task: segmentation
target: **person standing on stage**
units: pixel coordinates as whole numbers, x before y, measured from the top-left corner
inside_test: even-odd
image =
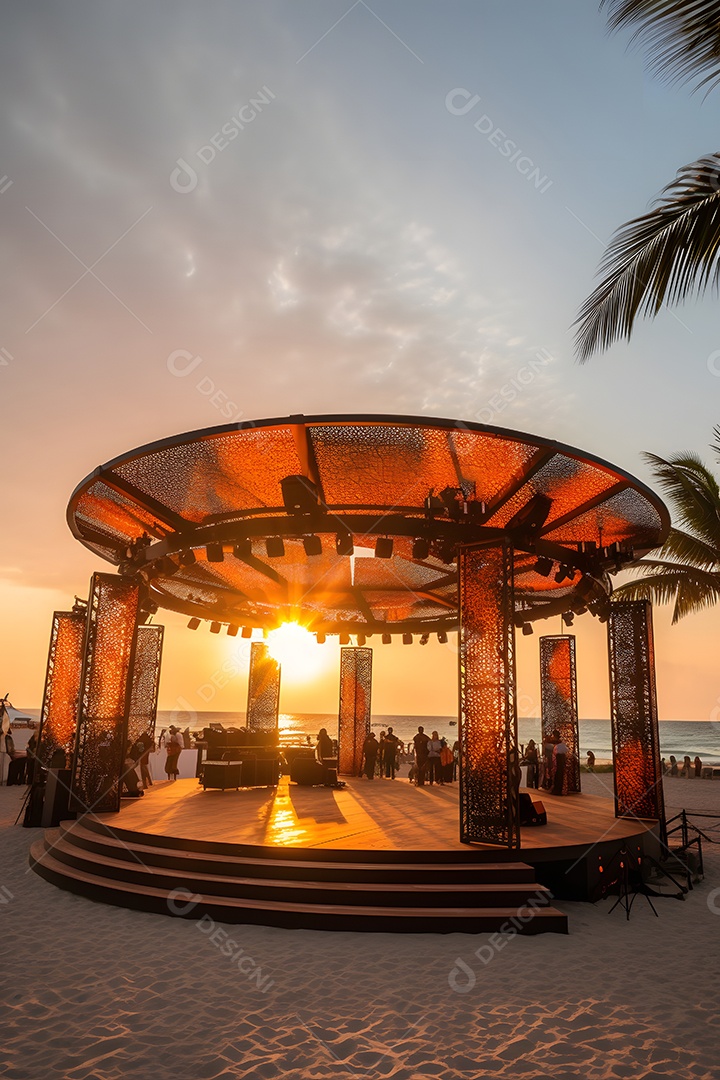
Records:
[[[524,761],[527,766],[527,771],[526,786],[537,790],[539,781],[539,759],[538,750],[534,740],[530,739],[525,750]]]
[[[556,740],[553,734],[547,733],[543,739],[543,764],[544,764],[542,785],[546,790],[550,790],[553,786],[554,768],[554,749]]]
[[[554,774],[552,790],[552,795],[564,795],[564,784],[567,756],[569,752],[567,745],[563,741],[560,736],[554,747],[553,753],[554,765]]]
[[[386,778],[395,779],[395,773],[397,765],[397,760],[399,740],[394,734],[392,727],[388,727],[383,746],[383,756],[384,774]]]
[[[442,744],[437,731],[433,731],[428,746],[427,768],[429,777],[429,782],[431,787],[436,780],[440,785],[444,784],[441,769],[441,760]]]
[[[414,737],[413,741],[415,752],[416,780],[416,785],[420,787],[424,785],[427,768],[429,740],[428,736],[424,732],[424,727],[419,725],[417,733]]]
[[[364,774],[370,780],[374,779],[376,764],[379,748],[378,742],[374,732],[370,732],[366,738],[363,747],[363,756]]]

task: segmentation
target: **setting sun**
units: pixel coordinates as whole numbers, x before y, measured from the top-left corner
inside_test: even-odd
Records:
[[[308,680],[320,674],[332,660],[332,650],[325,645],[319,645],[314,636],[304,627],[296,623],[285,623],[268,634],[267,642],[270,654],[281,666],[282,676],[296,682]]]

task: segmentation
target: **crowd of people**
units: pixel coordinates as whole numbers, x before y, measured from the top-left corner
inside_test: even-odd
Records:
[[[520,763],[527,766],[526,787],[534,789],[542,788],[555,795],[562,795],[564,791],[565,774],[569,750],[559,731],[555,730],[544,738],[541,750],[533,739],[529,740]]]
[[[405,764],[409,765],[408,780],[418,786],[452,783],[457,777],[459,742],[455,742],[453,747],[434,730],[428,737],[423,726],[419,726],[416,735],[407,745],[395,735],[392,727],[380,732],[379,739],[372,730],[365,740],[363,748],[362,773],[369,781],[379,777],[394,780],[400,767]]]
[[[679,763],[674,755],[670,755],[667,763],[664,757],[661,760],[661,764],[663,775],[678,776],[686,778],[695,777],[701,777],[703,770],[703,764],[701,759],[697,754],[693,761],[689,755],[685,755],[682,763]]]

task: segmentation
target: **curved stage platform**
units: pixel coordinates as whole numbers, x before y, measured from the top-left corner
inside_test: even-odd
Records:
[[[487,845],[463,845],[458,838],[457,785],[414,787],[403,781],[348,779],[345,790],[301,787],[282,779],[277,788],[203,791],[194,779],[155,784],[141,800],[124,800],[120,813],[65,822],[32,846],[30,860],[37,873],[58,886],[102,902],[193,919],[206,915],[219,922],[264,924],[295,928],[406,932],[486,932],[513,928],[517,933],[568,932],[567,916],[551,905],[554,899],[591,900],[609,863],[624,844],[633,856],[654,840],[652,822],[615,819],[610,799],[585,794],[562,798],[540,793],[548,813],[547,826],[522,828],[522,850],[512,852]]]

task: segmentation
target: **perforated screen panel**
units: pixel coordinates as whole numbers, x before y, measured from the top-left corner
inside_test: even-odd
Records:
[[[263,642],[253,642],[251,646],[247,712],[247,727],[254,731],[271,731],[278,727],[279,696],[280,690],[280,664],[270,655],[267,645]]]
[[[513,577],[512,549],[506,542],[461,550],[458,557],[460,594],[460,841],[496,844],[511,848],[520,847],[518,786],[513,780],[514,768],[518,771],[515,675]]]
[[[85,631],[87,619],[85,611],[55,611],[53,618],[36,759],[47,769],[55,751],[62,750],[67,756],[72,752],[75,740]]]
[[[657,819],[664,823],[664,799],[660,755],[651,604],[648,600],[611,602],[608,626],[610,677],[611,715],[617,816]]]
[[[355,776],[360,775],[364,742],[371,729],[372,648],[341,648],[339,720],[339,772]]]
[[[543,744],[557,732],[561,740],[568,747],[562,778],[558,772],[558,784],[554,785],[555,793],[565,795],[580,792],[579,736],[576,676],[575,638],[572,634],[540,637],[541,712],[542,740]]]
[[[164,627],[160,625],[148,625],[138,627],[136,647],[133,669],[127,737],[129,743],[133,743],[146,733],[154,738],[164,633]]]
[[[72,784],[71,809],[81,812],[92,811],[98,813],[118,810],[120,803],[120,777],[124,756],[140,594],[139,586],[123,578],[105,574],[95,574],[92,579],[88,608],[86,643],[81,682]]]

